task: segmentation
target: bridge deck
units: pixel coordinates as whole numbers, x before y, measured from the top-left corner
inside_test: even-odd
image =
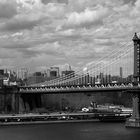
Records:
[[[138,92],[140,90],[140,86],[139,84],[135,85],[131,83],[126,83],[128,84],[114,84],[98,85],[82,85],[78,86],[80,85],[64,86],[49,86],[51,87],[47,86],[33,87],[32,86],[28,87],[20,87],[20,89],[19,93],[41,93],[48,94],[53,93],[51,94],[64,93],[73,93],[90,92],[105,92],[122,91],[126,91],[124,92],[130,91],[134,91]]]

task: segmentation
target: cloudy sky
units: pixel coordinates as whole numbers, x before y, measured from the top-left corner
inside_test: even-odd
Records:
[[[62,66],[68,64],[74,67],[80,67],[84,65],[88,62],[96,60],[100,57],[104,55],[111,48],[116,48],[120,42],[127,41],[125,42],[131,41],[134,32],[139,32],[140,28],[140,0],[0,0],[0,68],[17,69],[25,67],[32,71],[42,70],[50,66],[58,65]]]

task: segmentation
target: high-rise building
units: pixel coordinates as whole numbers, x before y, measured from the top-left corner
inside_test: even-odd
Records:
[[[4,69],[0,69],[0,75],[4,75]]]
[[[59,77],[59,67],[50,67],[47,71],[47,76],[51,78],[58,77]]]
[[[120,68],[120,76],[122,79],[123,75],[123,70],[121,66]]]
[[[28,75],[27,82],[26,84],[28,85],[40,83],[44,82],[45,80],[44,74],[40,72],[36,72],[31,75],[29,77]]]
[[[64,70],[66,71],[62,71],[62,76],[66,76],[69,75],[69,77],[74,77],[75,73],[73,70]]]
[[[23,79],[21,80],[27,79],[28,75],[28,69],[26,68],[20,68],[22,69],[18,70],[17,75],[18,78]]]
[[[3,85],[3,83],[4,71],[3,69],[0,69],[0,87],[4,86]]]

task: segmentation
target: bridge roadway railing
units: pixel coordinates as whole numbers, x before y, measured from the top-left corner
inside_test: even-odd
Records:
[[[109,91],[113,92],[111,91],[139,91],[140,89],[140,84],[138,83],[111,83],[109,84],[98,84],[90,85],[92,84],[82,85],[63,85],[59,86],[61,85],[45,86],[29,86],[19,87],[19,93],[47,93],[45,94],[50,93],[62,93],[79,92],[96,92],[100,91],[99,92]]]

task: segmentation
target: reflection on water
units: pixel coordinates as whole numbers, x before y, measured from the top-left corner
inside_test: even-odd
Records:
[[[64,123],[50,124],[32,125],[12,126],[0,126],[0,140],[134,140],[132,139],[137,140],[140,138],[140,129],[133,128],[125,128],[124,123],[106,123],[96,122],[90,123],[92,122],[88,123]]]

